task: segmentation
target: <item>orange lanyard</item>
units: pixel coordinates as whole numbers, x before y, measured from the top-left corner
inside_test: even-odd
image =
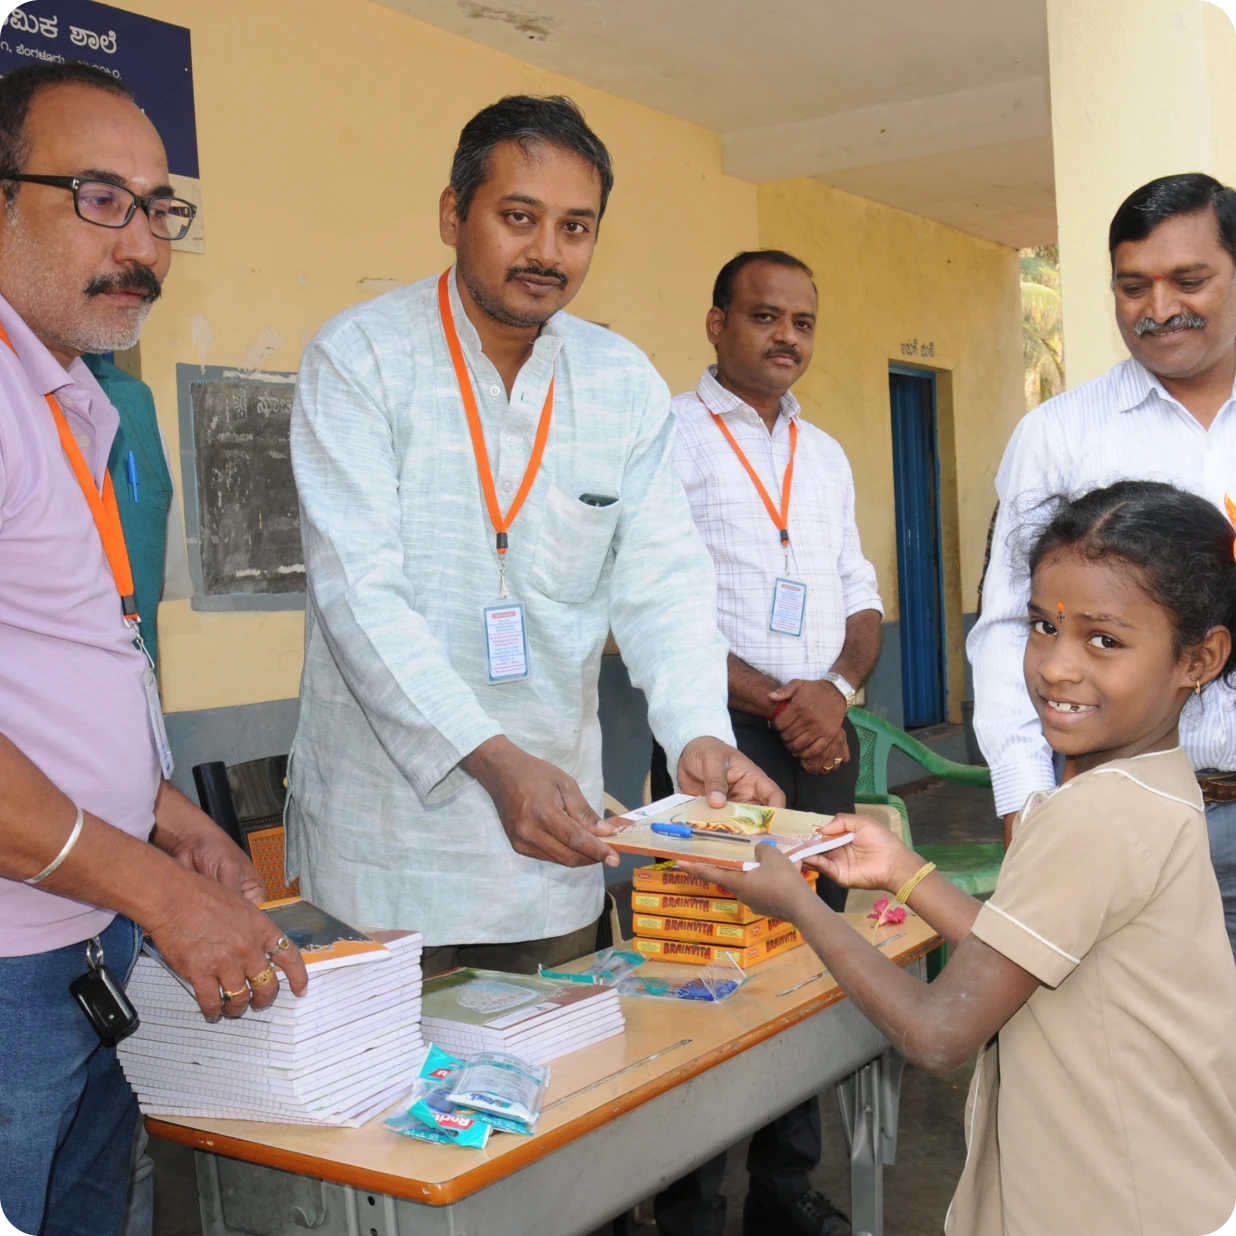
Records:
[[[754,484],[765,506],[777,529],[781,544],[788,549],[790,543],[788,521],[794,465],[798,436],[797,423],[791,418],[789,429],[791,447],[789,460],[784,474],[781,493],[782,505],[778,511],[764,485],[728,427],[720,416],[708,408],[710,414],[729,443]]]
[[[552,376],[538,425],[531,456],[520,487],[504,516],[499,505],[479,414],[470,378],[467,370],[449,301],[449,269],[441,275],[438,285],[438,297],[441,317],[466,414],[479,476],[490,520],[495,531],[495,544],[500,566],[501,597],[506,597],[505,576],[505,556],[508,546],[508,532],[533,485],[544,454],[553,411],[554,380]]]
[[[45,398],[54,419],[62,447],[90,509],[121,599],[123,614],[126,620],[138,620],[132,572],[117,502],[110,474],[105,469],[102,492],[98,490],[78,443],[70,430],[63,412],[55,396],[49,393]],[[0,341],[16,354],[16,350],[4,328],[0,324]]]

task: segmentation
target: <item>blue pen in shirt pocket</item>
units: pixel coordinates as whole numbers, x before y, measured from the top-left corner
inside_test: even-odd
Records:
[[[130,450],[127,454],[126,471],[127,478],[134,504],[138,504],[139,500],[137,467],[134,452]]]

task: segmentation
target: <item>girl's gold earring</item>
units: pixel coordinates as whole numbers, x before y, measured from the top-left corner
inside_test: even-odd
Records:
[[[1202,687],[1200,679],[1196,679],[1194,686],[1194,692],[1196,695],[1200,695]]]

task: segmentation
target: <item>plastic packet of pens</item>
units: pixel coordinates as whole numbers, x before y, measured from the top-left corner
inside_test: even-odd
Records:
[[[538,966],[539,977],[551,980],[603,986],[617,986],[637,967],[644,963],[645,958],[635,951],[607,948],[597,953],[593,962],[586,968],[577,972],[552,970]]]
[[[632,974],[622,980],[617,987],[619,994],[625,996],[641,996],[709,1002],[721,1002],[729,998],[747,981],[748,977],[732,958],[722,953],[719,959],[704,966],[690,978],[666,978],[644,973]]]
[[[483,1149],[492,1131],[529,1135],[535,1131],[550,1073],[548,1066],[539,1066],[504,1053],[479,1053],[466,1060],[451,1055],[435,1045],[431,1045],[404,1113],[383,1121],[389,1129],[418,1140]]]

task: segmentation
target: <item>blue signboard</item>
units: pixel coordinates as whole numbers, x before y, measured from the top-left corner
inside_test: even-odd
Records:
[[[199,176],[191,55],[190,30],[91,0],[25,0],[0,28],[0,75],[27,63],[85,61],[119,78],[132,90],[140,107],[154,124],[165,145],[170,173],[196,180]]]

